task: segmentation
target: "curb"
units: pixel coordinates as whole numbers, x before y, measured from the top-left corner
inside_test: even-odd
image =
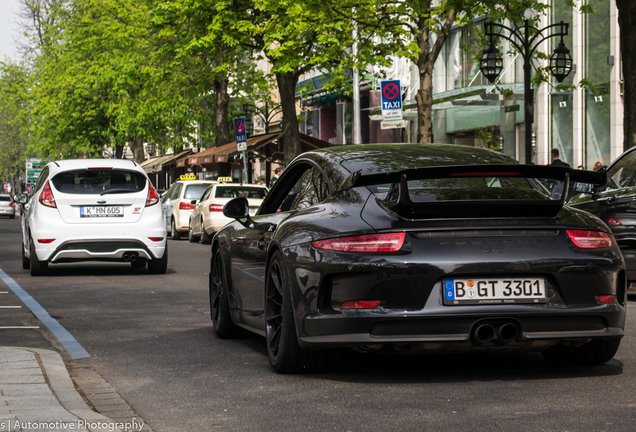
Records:
[[[63,409],[77,418],[78,422],[58,430],[83,430],[78,427],[80,422],[86,430],[93,432],[103,431],[116,432],[128,432],[116,427],[122,424],[92,410],[87,404],[77,390],[60,355],[53,351],[33,348],[11,347],[0,347],[0,348],[24,351],[32,353],[37,360],[44,378],[51,392]],[[32,406],[33,415],[29,416],[33,422],[33,416],[38,414],[40,407]],[[129,430],[140,429],[141,424],[137,424],[137,428]]]

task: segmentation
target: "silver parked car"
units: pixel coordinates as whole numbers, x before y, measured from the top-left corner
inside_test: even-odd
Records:
[[[0,215],[5,216],[9,216],[12,220],[15,216],[15,204],[11,195],[7,194],[0,194]]]

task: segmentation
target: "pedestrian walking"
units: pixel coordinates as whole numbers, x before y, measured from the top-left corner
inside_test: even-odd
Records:
[[[280,168],[276,168],[274,171],[274,175],[270,181],[270,184],[269,186],[271,189],[279,178],[282,171],[282,169]]]

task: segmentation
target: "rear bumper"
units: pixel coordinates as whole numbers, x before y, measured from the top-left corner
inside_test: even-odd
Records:
[[[86,224],[67,224],[55,213],[51,212],[51,217],[39,218],[40,223],[30,223],[29,229],[34,242],[37,256],[40,261],[56,262],[94,260],[121,261],[125,252],[136,252],[140,258],[155,259],[162,258],[165,250],[167,234],[162,211],[145,213],[139,221],[132,223]],[[52,242],[47,244],[39,243],[37,239],[56,239]],[[150,238],[163,238],[157,242],[152,241]]]
[[[15,207],[0,207],[0,216],[15,216]]]

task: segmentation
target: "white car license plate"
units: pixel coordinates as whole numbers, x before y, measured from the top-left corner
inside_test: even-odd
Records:
[[[80,206],[80,217],[84,218],[87,217],[124,217],[124,206]]]
[[[444,293],[444,305],[488,304],[509,304],[532,303],[543,303],[547,302],[546,295],[545,280],[540,278],[503,278],[499,279],[447,279],[443,281]]]

